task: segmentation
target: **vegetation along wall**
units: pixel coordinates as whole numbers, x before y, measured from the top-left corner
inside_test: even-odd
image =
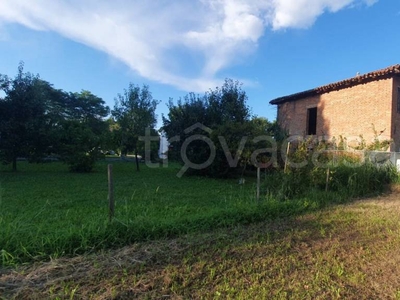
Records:
[[[396,127],[396,134],[393,136],[395,129],[392,125],[392,116],[396,107],[392,107],[395,96],[397,99],[397,89],[393,90],[394,80],[399,84],[398,79],[389,78],[389,79],[378,80],[323,94],[280,104],[278,110],[278,123],[292,135],[309,135],[326,136],[330,138],[342,136],[348,138],[349,142],[353,139],[357,139],[362,134],[368,144],[375,138],[375,132],[379,135],[381,139],[389,139],[396,136],[396,141],[400,140],[399,132]],[[400,130],[400,117],[396,115],[395,124]],[[316,124],[313,124],[312,117],[312,113],[316,113]]]

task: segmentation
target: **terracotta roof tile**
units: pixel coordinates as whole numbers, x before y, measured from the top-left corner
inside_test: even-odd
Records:
[[[286,96],[280,97],[270,101],[270,104],[280,104],[286,102],[293,101],[308,97],[326,93],[337,90],[354,86],[360,84],[362,84],[377,80],[389,78],[394,76],[400,74],[400,65],[398,64],[387,68],[356,76],[352,78],[329,84],[323,86]]]

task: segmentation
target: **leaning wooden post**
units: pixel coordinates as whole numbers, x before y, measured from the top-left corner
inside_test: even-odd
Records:
[[[328,191],[329,181],[330,169],[328,166],[327,170],[326,179],[326,183],[325,190],[326,192]]]
[[[114,200],[114,196],[113,177],[113,168],[112,164],[109,164],[108,167],[108,191],[109,209],[109,220],[111,223],[113,216],[114,218],[114,209],[115,205]]]
[[[261,178],[260,173],[260,167],[258,167],[257,170],[257,187],[256,198],[258,202],[260,199],[260,176]]]

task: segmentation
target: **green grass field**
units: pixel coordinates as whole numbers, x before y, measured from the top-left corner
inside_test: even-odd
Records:
[[[400,299],[400,282],[395,272],[400,260],[397,250],[400,246],[398,188],[390,198],[350,204],[348,194],[311,190],[304,196],[295,199],[278,201],[264,196],[258,204],[255,198],[255,180],[249,177],[244,185],[239,185],[237,180],[219,180],[196,177],[175,177],[181,167],[171,164],[169,168],[150,169],[142,165],[141,172],[136,172],[134,163],[114,162],[116,213],[113,222],[108,222],[107,177],[107,162],[100,162],[93,174],[76,174],[68,172],[67,167],[59,162],[33,166],[21,161],[17,174],[2,165],[0,173],[0,264],[0,296],[28,299],[129,299],[133,298],[146,299],[267,299],[340,299],[375,299],[381,296],[388,299]]]
[[[59,163],[52,163],[41,165],[35,165],[20,163],[18,173],[6,172],[5,166],[0,174],[1,178],[0,227],[2,232],[0,236],[0,247],[3,264],[29,260],[69,255],[106,247],[114,247],[134,241],[177,234],[217,225],[219,221],[210,219],[219,217],[221,213],[239,209],[253,202],[251,195],[252,185],[244,187],[236,185],[234,181],[227,182],[200,178],[179,179],[174,175],[179,171],[178,166],[161,169],[149,169],[143,165],[140,172],[136,172],[134,163],[113,162],[116,206],[115,218],[111,225],[108,221],[108,208],[107,163],[100,163],[93,174],[77,174],[69,173],[66,166]]]
[[[239,185],[237,180],[219,180],[197,177],[176,178],[180,166],[171,164],[168,168],[149,169],[143,165],[140,172],[136,172],[134,163],[120,162],[113,162],[116,206],[115,218],[111,224],[108,220],[108,207],[107,162],[99,163],[94,173],[86,174],[76,174],[68,172],[67,167],[60,163],[49,163],[41,165],[30,164],[23,162],[19,163],[19,172],[13,173],[2,165],[0,187],[0,231],[0,264],[9,265],[30,261],[48,259],[68,255],[74,255],[94,250],[119,247],[134,242],[164,237],[173,237],[182,234],[241,224],[288,216],[324,206],[327,202],[340,202],[341,198],[332,194],[321,197],[320,193],[310,194],[307,198],[288,201],[261,200],[259,204],[255,199],[255,180],[250,178],[245,185]]]
[[[244,223],[262,218],[267,209],[256,204],[254,184],[238,185],[236,180],[216,180],[197,177],[176,178],[180,166],[173,165],[168,168],[150,169],[143,165],[140,172],[136,172],[134,163],[114,162],[114,176],[116,207],[115,218],[111,225],[108,221],[108,208],[107,163],[99,163],[94,174],[76,174],[68,172],[66,166],[59,163],[50,163],[42,165],[33,165],[21,162],[17,173],[8,172],[4,166],[0,174],[1,178],[0,225],[1,230],[0,241],[1,256],[0,261],[3,265],[76,254],[99,249],[119,246],[142,240],[166,237],[240,223]],[[280,214],[279,208],[269,210],[269,214]]]
[[[0,299],[244,299],[400,299],[400,278],[398,274],[400,238],[400,189],[387,196],[367,199],[330,207],[301,215],[264,221],[247,225],[239,225],[211,230],[206,233],[192,233],[176,238],[169,238],[140,242],[119,249],[100,251],[95,253],[19,266],[11,269],[0,269]]]

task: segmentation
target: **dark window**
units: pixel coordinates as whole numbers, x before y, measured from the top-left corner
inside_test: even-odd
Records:
[[[307,111],[307,135],[316,135],[317,127],[317,107],[313,107],[315,108],[309,108]]]
[[[398,87],[397,92],[397,113],[400,113],[400,87]]]

